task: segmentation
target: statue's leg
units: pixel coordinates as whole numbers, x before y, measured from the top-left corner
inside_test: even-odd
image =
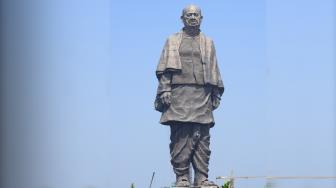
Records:
[[[174,171],[176,175],[176,186],[187,187],[190,185],[189,178],[189,168],[191,160],[191,156],[193,147],[192,138],[192,127],[188,124],[184,124],[180,123],[178,124],[174,124],[170,126],[171,128],[171,135],[170,137],[171,141],[170,145],[171,163],[173,167]]]
[[[209,169],[208,168],[211,151],[210,150],[210,133],[209,135],[210,126],[206,125],[199,125],[200,129],[200,136],[199,140],[195,146],[195,149],[192,158],[192,164],[195,172],[195,176],[194,183],[197,186],[208,186],[215,185],[214,183],[208,180],[208,173]]]

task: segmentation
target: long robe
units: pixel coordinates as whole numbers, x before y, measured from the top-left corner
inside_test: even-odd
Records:
[[[202,33],[199,36],[199,53],[202,75],[202,84],[196,83],[203,86],[191,86],[185,83],[177,83],[182,79],[171,79],[169,84],[160,84],[165,82],[169,83],[168,75],[177,75],[181,74],[183,68],[182,63],[183,57],[181,57],[180,51],[183,35],[181,31],[169,37],[166,42],[159,61],[156,72],[156,75],[160,83],[157,92],[155,103],[155,109],[163,113],[160,122],[167,125],[174,121],[202,123],[203,124],[214,124],[212,113],[213,108],[211,108],[211,101],[210,97],[213,96],[220,98],[224,91],[224,87],[218,67],[214,44],[213,41]],[[158,97],[165,91],[172,91],[172,103],[175,104],[171,107],[165,106]],[[194,117],[191,112],[196,109],[200,111]],[[190,96],[188,100],[177,96]],[[169,113],[173,111],[177,113]],[[201,116],[202,112],[205,116]],[[183,84],[181,85],[175,85],[177,84]]]
[[[170,73],[165,73],[160,79],[159,86],[166,88],[166,91],[171,91],[171,103],[163,112],[160,120],[160,124],[169,125],[179,122],[185,122],[214,125],[214,120],[212,112],[212,87],[204,84],[204,76],[200,50],[200,40],[199,36],[192,37],[187,35],[183,35],[181,44],[179,50],[180,58],[182,66],[180,72]]]

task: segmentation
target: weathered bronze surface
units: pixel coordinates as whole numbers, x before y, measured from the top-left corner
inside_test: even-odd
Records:
[[[189,187],[193,184],[189,181],[190,163],[195,171],[193,186],[206,187],[216,186],[214,182],[208,180],[208,168],[210,156],[210,129],[215,123],[212,112],[219,106],[221,97],[224,91],[224,87],[217,63],[216,53],[213,41],[199,30],[203,17],[200,8],[194,5],[190,5],[183,9],[181,18],[184,24],[183,30],[168,37],[161,55],[159,63],[156,70],[156,74],[159,84],[155,101],[155,109],[163,114],[162,115],[159,123],[170,126],[171,131],[170,144],[171,163],[176,177],[176,187]]]

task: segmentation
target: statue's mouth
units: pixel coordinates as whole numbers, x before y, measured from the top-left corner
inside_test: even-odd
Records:
[[[197,20],[190,20],[189,23],[190,25],[194,26],[198,24]]]

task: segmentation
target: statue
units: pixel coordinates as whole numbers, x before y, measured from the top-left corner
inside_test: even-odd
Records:
[[[191,163],[194,170],[194,186],[203,187],[211,186],[218,187],[215,183],[208,180],[208,167],[211,150],[209,149],[210,141],[209,131],[215,124],[212,112],[219,106],[221,97],[224,91],[224,87],[217,63],[215,48],[212,40],[200,31],[200,25],[203,17],[200,8],[194,5],[190,5],[183,9],[181,18],[184,24],[183,30],[170,36],[165,43],[156,71],[156,75],[159,82],[155,103],[155,109],[162,113],[160,121],[161,124],[170,126],[171,134],[170,139],[171,141],[170,146],[171,162],[176,178],[176,187],[188,187],[192,185],[189,181],[189,168]]]

